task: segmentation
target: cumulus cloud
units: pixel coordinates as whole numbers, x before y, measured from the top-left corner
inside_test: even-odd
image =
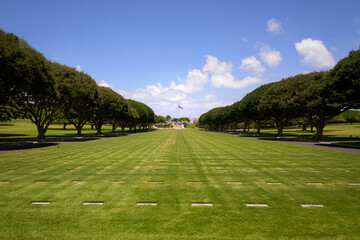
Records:
[[[261,73],[265,71],[265,69],[262,65],[257,59],[255,56],[250,56],[250,57],[242,59],[242,63],[240,67],[240,69],[248,71],[252,71],[256,73]]]
[[[207,62],[203,68],[203,72],[210,74],[210,79],[213,87],[218,88],[223,88],[221,87],[228,88],[237,89],[244,88],[250,85],[255,83],[260,82],[260,79],[256,77],[247,77],[243,79],[238,80],[232,75],[233,67],[232,63],[221,62],[215,57],[207,55]],[[256,69],[249,66],[247,69],[252,70]],[[255,70],[259,71],[260,69]]]
[[[149,105],[157,114],[164,115],[177,113],[178,109],[176,104],[180,104],[185,109],[181,110],[182,114],[189,116],[197,116],[201,113],[205,112],[215,107],[224,106],[233,103],[233,100],[219,98],[213,94],[207,94],[201,97],[197,93],[197,98],[190,94],[198,92],[203,90],[205,85],[210,81],[212,86],[216,88],[222,88],[241,89],[253,84],[260,82],[260,78],[250,76],[240,79],[236,79],[233,75],[233,64],[231,63],[220,61],[215,57],[210,55],[206,55],[206,63],[201,70],[197,69],[190,70],[184,79],[178,78],[178,82],[172,81],[168,87],[164,87],[159,83],[156,85],[149,85],[145,88],[130,91],[120,90],[118,91],[123,97],[132,99],[143,102]],[[259,72],[261,68],[253,68],[252,71]],[[260,61],[259,63],[262,68]]]
[[[180,90],[173,89],[164,87],[159,83],[156,85],[150,85],[143,89],[139,89],[132,91],[119,90],[118,93],[122,95],[123,97],[132,99],[143,102],[148,105],[154,110],[156,114],[165,116],[169,114],[174,117],[175,115],[177,118],[178,104],[179,104],[184,108],[180,114],[183,115],[197,117],[201,114],[215,107],[224,106],[233,102],[221,99],[216,96],[212,94],[207,94],[202,97],[196,97],[190,96]]]
[[[267,31],[275,35],[279,34],[283,31],[282,29],[281,22],[275,19],[276,18],[272,18],[267,21]]]
[[[310,38],[306,38],[308,39],[304,39],[300,42],[295,42],[295,47],[299,54],[303,56],[302,62],[308,65],[319,69],[324,68],[333,67],[336,63],[333,56],[331,52],[330,53],[324,44],[321,40],[314,40]]]
[[[248,42],[247,38],[245,37],[241,37],[241,40],[244,42]]]
[[[201,91],[204,89],[204,85],[208,82],[208,74],[204,74],[204,73],[197,69],[195,69],[190,71],[184,81],[182,81],[178,76],[178,80],[183,83],[178,84],[178,86],[173,80],[170,84],[170,88],[173,89],[180,90],[187,93],[192,93],[196,92]]]
[[[112,88],[114,86],[112,84],[108,84],[105,80],[102,80],[98,85],[100,86]]]
[[[187,94],[177,90],[166,87],[164,87],[159,83],[156,85],[149,85],[144,89],[138,89],[133,91],[129,91],[119,90],[119,93],[126,98],[128,98],[140,101],[149,102],[157,102],[161,101],[172,102],[178,102],[186,98]]]
[[[280,52],[276,50],[272,49],[267,45],[263,45],[260,49],[260,56],[263,62],[265,62],[270,68],[274,68],[277,67],[282,60],[282,58]]]
[[[75,68],[76,70],[80,72],[81,70],[82,72],[82,69],[80,65],[76,65]]]

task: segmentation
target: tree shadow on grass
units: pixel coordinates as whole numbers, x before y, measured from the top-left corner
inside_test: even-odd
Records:
[[[0,136],[1,138],[10,137],[24,136],[28,136],[25,134],[0,134]]]
[[[14,126],[14,124],[8,123],[0,123],[0,126]]]

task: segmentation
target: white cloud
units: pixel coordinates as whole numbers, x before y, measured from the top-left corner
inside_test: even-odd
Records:
[[[244,42],[248,42],[247,38],[245,37],[241,37],[241,40]]]
[[[300,42],[295,42],[295,47],[299,54],[303,56],[302,62],[310,66],[321,69],[322,68],[333,67],[336,63],[331,52],[330,53],[321,40],[313,40],[310,38],[306,38],[308,39],[304,39]]]
[[[76,64],[75,69],[80,72],[81,70],[82,72],[82,70],[81,66],[77,65]]]
[[[281,22],[275,19],[276,18],[272,18],[267,21],[267,31],[270,32],[275,35],[279,34],[283,31],[282,29]]]
[[[113,86],[113,84],[109,84],[104,80],[103,80],[97,85],[110,88],[114,87]]]
[[[128,98],[136,100],[143,102],[157,102],[161,101],[170,102],[178,102],[186,98],[187,94],[177,90],[169,88],[164,87],[159,83],[156,85],[149,85],[144,89],[138,89],[133,91],[129,91],[119,90],[119,93],[126,98]]]
[[[237,89],[244,88],[250,85],[255,83],[260,82],[260,79],[256,77],[247,77],[243,79],[238,80],[232,75],[233,67],[232,63],[221,62],[215,57],[207,55],[207,62],[203,68],[203,72],[210,74],[210,79],[213,87],[218,88],[228,88]],[[261,63],[254,59],[260,64],[261,68],[258,66],[254,66],[250,65],[247,67],[243,66],[249,70],[259,72],[257,71],[262,71]]]
[[[180,117],[182,116],[199,117],[199,115],[215,107],[223,106],[234,103],[225,99],[220,99],[213,94],[207,94],[203,97],[196,97],[190,96],[180,90],[173,89],[164,87],[159,83],[156,85],[150,85],[143,89],[139,89],[132,91],[119,90],[118,93],[124,97],[128,99],[133,99],[144,103],[151,107],[155,112],[155,114],[165,116],[169,114],[174,117],[177,117],[178,111],[178,103],[185,109],[179,110]]]
[[[212,86],[216,88],[225,88],[240,89],[259,82],[261,81],[259,77],[255,77],[249,76],[242,79],[237,79],[232,75],[233,69],[232,63],[220,61],[215,57],[206,54],[206,63],[201,70],[198,69],[190,70],[186,78],[182,80],[178,76],[178,82],[171,82],[169,87],[164,87],[159,83],[156,85],[149,85],[145,88],[131,91],[120,90],[118,91],[123,97],[133,99],[144,103],[148,105],[154,110],[156,114],[165,115],[177,115],[178,109],[176,104],[180,104],[184,108],[179,114],[183,116],[188,116],[197,117],[201,114],[215,107],[223,106],[234,103],[234,100],[219,98],[213,94],[206,94],[200,98],[198,93],[196,97],[189,95],[203,90],[205,85],[210,81]]]
[[[204,85],[208,82],[208,74],[204,74],[204,73],[197,69],[195,69],[190,71],[184,81],[184,83],[179,83],[181,84],[176,85],[175,81],[170,83],[170,88],[173,89],[180,90],[186,93],[192,93],[196,92],[201,91],[204,89]],[[182,82],[180,78],[178,76],[179,81]]]
[[[210,55],[206,55],[205,57],[207,58],[207,62],[202,69],[204,73],[217,74],[225,74],[232,71],[233,66],[232,63],[228,63],[219,61],[217,58]]]
[[[262,65],[260,61],[259,62],[255,56],[250,56],[250,57],[242,59],[242,63],[240,67],[240,69],[248,71],[252,71],[256,73],[261,73],[265,71],[265,69]]]
[[[260,56],[263,61],[271,68],[274,68],[278,66],[282,59],[280,52],[276,50],[272,49],[267,45],[263,45],[260,49]]]

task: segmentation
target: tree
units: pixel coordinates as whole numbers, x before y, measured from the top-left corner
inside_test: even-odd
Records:
[[[294,110],[293,102],[290,100],[295,91],[294,87],[292,83],[291,78],[288,78],[272,84],[267,88],[264,94],[259,103],[258,110],[264,114],[268,116],[275,122],[278,132],[279,136],[283,135],[283,130],[286,123],[297,116],[297,114]]]
[[[360,108],[360,48],[356,51],[350,51],[347,57],[344,58],[337,63],[334,68],[330,70],[329,75],[328,81],[325,87],[327,93],[331,98],[332,102],[341,105],[341,108],[349,109],[354,108]]]
[[[98,134],[102,134],[101,130],[103,125],[107,121],[115,121],[114,119],[118,118],[121,113],[125,112],[125,101],[123,97],[109,88],[100,86],[99,88],[100,96],[95,102],[94,107],[94,114],[92,118],[91,117],[91,122],[94,124]]]
[[[294,110],[301,116],[305,116],[310,124],[316,128],[316,133],[310,138],[315,139],[324,139],[323,130],[325,126],[327,121],[338,115],[342,110],[341,105],[333,102],[333,98],[327,91],[326,86],[329,80],[328,72],[325,71],[321,72],[315,72],[307,74],[300,74],[295,76],[291,78],[292,86],[296,91],[293,95],[290,101],[292,104]]]
[[[360,112],[358,111],[352,110],[348,110],[344,112],[341,115],[345,118],[346,122],[350,122],[352,124],[354,122],[358,121],[359,115],[360,117]]]
[[[63,65],[57,63],[53,63],[53,73],[58,84],[57,88],[61,95],[61,105],[64,117],[69,122],[74,125],[77,131],[77,136],[81,136],[81,132],[84,125],[90,120],[93,115],[94,106],[95,102],[99,97],[98,87],[95,81],[88,75],[84,73],[80,72],[73,68]]]
[[[165,123],[167,120],[167,118],[163,116],[159,115],[155,115],[155,122],[158,123]]]
[[[261,99],[264,95],[267,89],[268,89],[275,83],[271,83],[269,84],[265,84],[257,88],[251,92],[246,95],[239,103],[234,105],[236,109],[236,113],[239,117],[240,119],[241,117],[246,121],[253,121],[255,124],[257,128],[257,133],[260,134],[260,130],[261,126],[266,120],[270,119],[270,115],[269,112],[259,110],[259,106]]]
[[[25,41],[10,33],[0,30],[0,105],[2,109],[7,103],[28,118],[36,125],[38,133],[37,139],[41,139],[45,138],[45,134],[51,122],[58,113],[59,95],[56,89],[56,83],[51,73],[50,64],[43,55],[28,45]]]

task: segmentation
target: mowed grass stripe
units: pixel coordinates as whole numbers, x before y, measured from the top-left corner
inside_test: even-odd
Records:
[[[163,130],[66,145],[2,154],[0,162],[0,178],[10,182],[0,185],[0,209],[1,215],[0,228],[7,231],[0,231],[0,239],[37,238],[96,239],[101,238],[126,239],[166,239],[211,238],[218,239],[287,238],[304,239],[323,238],[332,239],[336,238],[355,239],[360,235],[360,231],[356,227],[359,223],[359,200],[360,188],[347,184],[360,182],[360,160],[358,155],[349,154],[264,141],[216,133],[192,130]],[[193,208],[190,203],[210,203],[215,205],[211,208]],[[247,203],[267,203],[267,208],[246,208]],[[159,204],[154,208],[136,206],[140,202],[155,202]],[[83,207],[84,202],[104,202],[102,207]],[[326,208],[301,208],[303,203],[322,205]],[[52,202],[47,207],[28,204],[35,201]],[[309,182],[323,182],[321,186],[306,185]],[[86,180],[85,184],[75,184],[72,180]],[[202,181],[202,184],[188,184],[187,181]],[[267,182],[281,182],[281,185],[268,185]],[[149,184],[148,181],[163,182],[162,184]],[[36,180],[49,180],[45,183],[37,183]],[[125,181],[121,184],[113,184],[112,181]],[[242,182],[242,184],[227,184],[227,182]],[[227,169],[227,172],[220,172],[215,169]],[[186,169],[196,169],[199,171],[186,171]],[[154,169],[168,169],[158,172]],[[251,169],[259,172],[246,172]],[[285,169],[290,172],[278,172]],[[322,172],[310,172],[318,169]]]

